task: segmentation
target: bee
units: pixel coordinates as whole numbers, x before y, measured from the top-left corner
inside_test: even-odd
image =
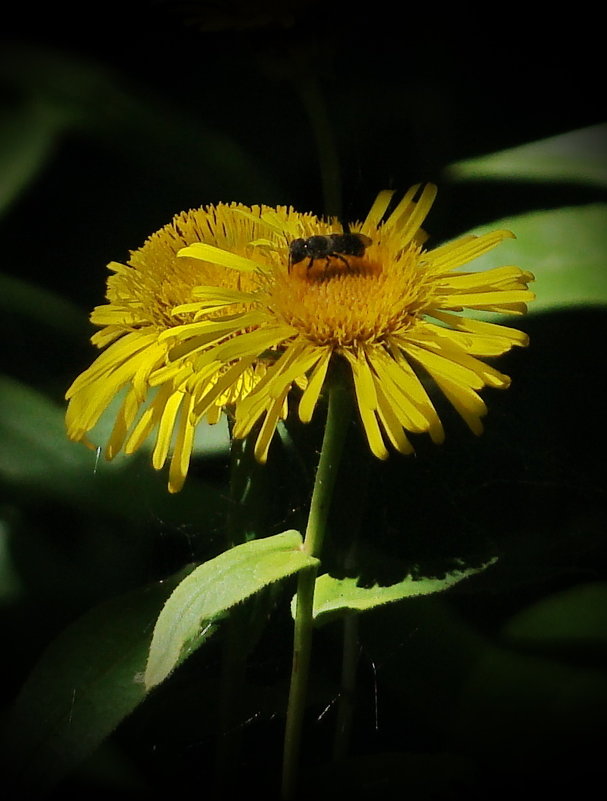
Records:
[[[343,262],[347,267],[351,266],[346,256],[362,257],[372,241],[369,237],[361,233],[345,232],[347,233],[332,233],[325,235],[316,235],[306,238],[296,238],[289,245],[289,268],[308,258],[307,269],[309,270],[316,259],[325,259],[325,269],[329,264],[331,259],[335,258]]]

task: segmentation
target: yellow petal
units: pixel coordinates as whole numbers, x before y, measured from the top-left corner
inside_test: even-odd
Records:
[[[438,273],[460,267],[494,248],[506,238],[515,238],[513,233],[507,230],[499,230],[472,237],[466,236],[425,253],[424,257],[433,273]]]
[[[529,342],[529,338],[527,334],[521,330],[485,321],[476,320],[444,312],[433,311],[432,316],[448,325],[451,328],[480,334],[484,336],[494,336],[498,339],[507,339],[512,345],[527,346]]]
[[[394,194],[393,190],[382,190],[377,196],[360,230],[364,233],[369,234],[375,231],[384,215]]]
[[[106,370],[115,371],[116,366],[126,362],[133,365],[132,358],[143,351],[157,340],[157,336],[154,332],[144,333],[138,331],[127,334],[113,344],[99,356],[95,360],[91,366],[75,380],[67,391],[65,396],[68,400],[78,391],[96,381]],[[132,367],[130,371],[134,372],[136,368]]]
[[[247,258],[207,243],[198,242],[181,249],[177,254],[180,257],[188,257],[215,264],[231,269],[246,272],[263,272],[267,270],[267,266]]]
[[[122,447],[127,434],[140,408],[141,400],[138,395],[132,388],[126,395],[120,409],[117,414],[114,426],[110,435],[105,451],[105,458],[111,460],[118,454]]]
[[[224,372],[208,390],[197,400],[193,410],[195,419],[199,419],[207,413],[210,408],[224,392],[240,378],[243,372],[249,368],[253,361],[253,356],[239,361]]]
[[[411,203],[412,196],[417,192],[418,186],[414,186],[404,197],[395,210],[386,224],[386,230],[398,227],[398,241],[400,248],[405,248],[412,241],[419,230],[428,214],[436,196],[437,188],[434,184],[427,184],[423,189],[420,197],[415,203]],[[403,217],[403,225],[398,225]]]
[[[299,405],[298,412],[300,420],[305,423],[311,420],[319,395],[325,380],[328,367],[332,353],[331,349],[326,348],[315,367],[309,379],[307,386],[302,395]]]
[[[483,381],[476,372],[459,364],[451,359],[444,357],[429,350],[424,347],[420,347],[412,343],[405,344],[401,345],[402,349],[434,377],[439,376],[444,376],[468,385],[476,389],[481,389],[484,385]]]
[[[290,387],[285,387],[283,393],[273,401],[266,415],[258,436],[256,442],[254,451],[256,459],[262,464],[266,462],[270,443],[275,432],[278,421],[282,415],[284,403]]]
[[[165,404],[161,415],[156,444],[152,456],[152,463],[155,469],[161,469],[165,462],[170,448],[172,438],[175,419],[181,404],[184,398],[184,393],[180,392],[173,392],[167,400]]]
[[[356,355],[345,349],[343,353],[350,365],[356,386],[356,390],[359,400],[366,408],[374,410],[377,408],[377,400],[373,378],[365,357],[364,350],[358,348]]]
[[[513,343],[509,338],[490,335],[479,334],[463,331],[456,331],[426,322],[423,325],[430,336],[434,336],[440,339],[447,339],[452,341],[456,345],[467,353],[476,356],[492,357],[500,355],[507,352],[512,348]]]
[[[190,417],[193,399],[188,395],[186,395],[181,407],[174,452],[170,463],[168,488],[170,493],[176,493],[182,489],[188,470],[191,457],[195,428],[190,421]]]
[[[403,429],[403,427],[395,413],[394,408],[383,391],[380,383],[376,382],[376,389],[378,400],[378,415],[386,434],[395,448],[400,452],[404,454],[411,454],[414,450]]]
[[[128,454],[133,453],[140,447],[150,434],[158,423],[161,417],[165,406],[173,391],[172,385],[165,385],[158,390],[149,405],[143,412],[126,441],[124,448],[124,452]]]
[[[488,411],[484,402],[476,392],[468,386],[464,386],[444,375],[435,375],[434,377],[437,384],[450,402],[466,423],[473,433],[480,435],[483,431],[483,425],[481,419]]]
[[[497,304],[502,305],[516,303],[524,303],[532,301],[535,297],[534,293],[528,290],[522,289],[507,291],[499,291],[493,292],[481,291],[476,293],[462,294],[456,293],[452,291],[448,294],[442,295],[437,293],[433,300],[437,308],[442,309],[452,309],[465,307],[479,309],[484,309]]]

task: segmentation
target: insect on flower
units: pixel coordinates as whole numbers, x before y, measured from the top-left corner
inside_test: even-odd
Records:
[[[289,397],[298,397],[298,417],[304,424],[310,421],[327,384],[330,368],[337,362],[346,363],[351,372],[359,416],[372,453],[379,459],[387,459],[389,445],[404,455],[415,451],[409,435],[427,433],[435,444],[444,441],[443,426],[422,379],[428,374],[474,434],[481,434],[487,407],[480,393],[485,387],[506,389],[511,379],[484,361],[529,343],[524,331],[468,316],[466,310],[521,315],[535,295],[527,288],[534,275],[511,264],[473,272],[466,265],[514,235],[506,229],[466,236],[428,250],[423,224],[436,196],[435,185],[412,186],[389,213],[393,192],[381,191],[355,233],[336,217],[324,219],[283,206],[275,207],[220,204],[183,212],[149,238],[125,263],[111,262],[106,304],[96,307],[90,318],[99,328],[91,341],[104,352],[68,388],[67,430],[69,438],[94,447],[99,437],[95,427],[118,394],[123,398],[104,449],[105,459],[136,451],[147,441],[153,441],[152,464],[158,470],[170,459],[169,491],[178,493],[186,479],[199,423],[216,423],[225,410],[234,418],[233,437],[245,438],[257,427],[255,457],[265,463],[279,422],[289,413]]]
[[[345,256],[362,257],[366,249],[372,242],[371,238],[361,233],[345,232],[347,233],[333,233],[326,235],[316,235],[305,238],[294,239],[289,245],[289,268],[308,258],[307,270],[311,268],[316,259],[325,259],[325,268],[329,265],[331,259],[335,258],[341,261],[347,267],[351,266]]]

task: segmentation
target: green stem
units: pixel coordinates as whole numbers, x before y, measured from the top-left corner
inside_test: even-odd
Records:
[[[215,778],[217,795],[225,795],[231,792],[237,774],[235,770],[240,750],[242,729],[239,712],[246,671],[251,629],[255,599],[232,609],[224,628],[221,681],[218,703],[219,731],[216,747]],[[264,528],[260,523],[267,500],[266,487],[267,480],[263,470],[254,458],[254,438],[239,440],[231,438],[230,469],[230,502],[226,524],[226,547],[231,548],[246,541],[250,532]]]
[[[298,580],[291,681],[287,712],[283,759],[282,798],[286,800],[295,798],[302,729],[309,672],[313,626],[313,602],[317,568],[301,571]],[[348,424],[350,420],[351,403],[349,394],[338,381],[330,387],[327,417],[321,453],[316,474],[303,550],[310,555],[320,558],[330,505]]]
[[[243,645],[243,639],[246,635],[246,619],[250,614],[249,607],[243,606],[232,611],[225,627],[222,656],[221,680],[219,694],[219,729],[216,747],[215,778],[215,790],[217,794],[225,795],[232,791],[236,774],[234,770],[240,751],[242,730],[238,714],[247,665],[247,652]]]
[[[341,172],[337,146],[335,141],[334,130],[329,115],[329,111],[319,84],[315,60],[323,56],[314,51],[310,56],[310,44],[303,48],[297,48],[292,52],[296,78],[301,99],[309,119],[316,145],[319,160],[325,215],[341,217],[342,213],[341,184]]]
[[[358,656],[358,613],[350,613],[345,616],[343,623],[343,642],[341,686],[337,714],[337,718],[333,748],[333,756],[336,761],[344,759],[347,755],[354,714],[354,705]]]
[[[358,613],[352,612],[343,617],[342,667],[341,684],[337,707],[336,724],[333,745],[333,757],[335,761],[344,759],[348,753],[354,719],[356,695],[356,683],[359,654],[358,625]],[[346,477],[349,500],[342,525],[348,531],[349,545],[344,561],[345,575],[350,576],[357,563],[358,541],[367,501],[370,463],[366,443],[362,443],[363,451],[354,454],[351,463],[356,465],[356,469],[349,471]]]

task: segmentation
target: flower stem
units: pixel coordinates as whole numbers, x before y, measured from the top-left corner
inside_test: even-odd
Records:
[[[291,681],[288,705],[283,757],[282,798],[286,800],[295,798],[302,729],[309,672],[313,626],[313,602],[317,567],[299,573],[298,580]],[[328,514],[348,424],[350,420],[351,402],[349,394],[338,380],[330,386],[327,417],[321,452],[316,474],[303,548],[306,553],[319,558],[326,529]]]
[[[316,145],[319,160],[325,215],[341,217],[342,212],[341,183],[341,174],[339,156],[328,108],[323,95],[317,73],[317,60],[323,57],[313,49],[312,54],[308,43],[304,48],[295,48],[292,54],[296,81],[302,103],[307,113]]]
[[[216,749],[215,776],[215,789],[218,796],[229,795],[234,789],[241,741],[242,725],[239,714],[251,639],[251,630],[256,611],[255,607],[256,599],[250,600],[234,608],[224,626],[221,682],[218,703],[219,728]],[[230,500],[226,525],[226,548],[231,548],[246,541],[251,532],[263,530],[263,513],[267,505],[268,484],[267,473],[254,459],[254,439],[236,440],[231,435],[230,470]]]
[[[350,613],[345,616],[343,623],[343,642],[341,686],[337,714],[337,718],[333,748],[333,758],[337,761],[344,759],[347,755],[353,720],[359,645],[358,640],[358,614]]]

